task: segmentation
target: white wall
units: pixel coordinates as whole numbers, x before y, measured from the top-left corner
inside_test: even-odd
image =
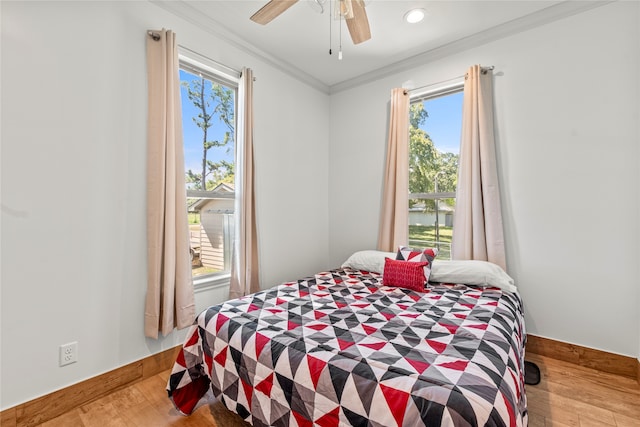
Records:
[[[0,409],[4,409],[182,343],[184,331],[156,341],[143,338],[143,311],[146,282],[145,203],[146,91],[145,41],[147,29],[171,28],[178,34],[178,43],[235,69],[248,65],[255,72],[255,154],[262,285],[267,287],[328,268],[328,213],[325,203],[316,203],[327,199],[329,95],[320,93],[147,2],[4,2],[0,3],[2,19],[2,159],[1,384]],[[72,341],[79,341],[79,363],[58,368],[58,345]],[[198,311],[225,298],[220,290],[196,294]]]
[[[504,212],[508,270],[515,279],[524,300],[528,333],[630,356],[638,356],[640,328],[639,243],[639,104],[638,87],[640,44],[638,2],[618,2],[498,40],[331,96],[330,180],[329,205],[346,207],[330,212],[330,263],[339,264],[355,250],[376,247],[387,130],[388,105],[391,89],[411,79],[417,87],[460,76],[473,64],[494,65],[498,163]],[[616,206],[617,222],[606,222],[608,207]],[[549,215],[549,205],[559,214]],[[359,209],[347,209],[355,203]]]

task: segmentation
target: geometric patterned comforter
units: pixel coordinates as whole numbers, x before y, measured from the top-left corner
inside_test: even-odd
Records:
[[[456,284],[428,284],[425,293],[381,285],[381,275],[346,268],[325,272],[211,307],[200,314],[191,328],[173,369],[167,386],[169,396],[178,410],[188,415],[209,388],[229,408],[255,426],[361,426],[380,427],[403,426],[527,426],[527,412],[524,385],[524,345],[525,335],[522,306],[519,296],[493,288],[482,288]]]

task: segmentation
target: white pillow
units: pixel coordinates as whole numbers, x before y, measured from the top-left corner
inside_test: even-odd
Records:
[[[486,286],[494,286],[509,292],[516,293],[517,289],[512,278],[499,266],[490,262],[475,260],[440,260],[436,259],[433,263],[430,278],[430,282],[453,283]]]
[[[374,250],[364,250],[353,253],[342,265],[342,267],[349,267],[353,269],[378,273],[382,274],[384,272],[385,260],[386,257],[393,259],[396,259],[396,252],[386,252]]]

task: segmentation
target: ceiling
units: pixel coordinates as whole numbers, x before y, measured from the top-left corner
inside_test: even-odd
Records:
[[[357,45],[353,44],[345,24],[329,18],[326,0],[324,13],[320,13],[314,0],[301,0],[264,27],[250,20],[250,16],[266,4],[267,0],[204,1],[198,0],[150,0],[154,3],[200,26],[242,49],[260,57],[271,64],[328,93],[340,90],[416,63],[427,63],[430,57],[458,51],[576,13],[603,3],[598,1],[502,0],[495,1],[477,0],[420,1],[416,0],[365,0],[371,31],[371,39]],[[419,24],[409,24],[403,21],[404,14],[413,7],[424,8],[427,17]],[[340,27],[342,31],[343,60],[338,60],[337,52],[340,44]],[[331,46],[333,54],[328,54]]]

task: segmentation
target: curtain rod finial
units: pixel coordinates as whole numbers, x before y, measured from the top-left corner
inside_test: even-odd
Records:
[[[154,31],[150,30],[148,30],[147,33],[154,41],[156,41],[160,40],[161,37],[160,34]]]

